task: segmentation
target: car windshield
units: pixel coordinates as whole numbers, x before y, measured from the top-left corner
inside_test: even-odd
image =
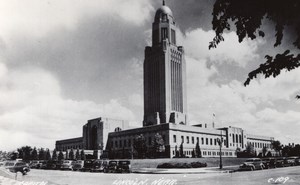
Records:
[[[109,164],[110,164],[114,165],[118,163],[115,161],[110,161]]]
[[[16,163],[15,167],[16,166],[22,166],[26,164],[24,163]]]
[[[247,162],[253,162],[253,159],[249,159],[247,160],[245,161]]]
[[[67,164],[71,163],[69,162],[71,161],[65,161],[62,163]]]
[[[15,163],[11,162],[8,162],[4,165],[7,166],[14,166]]]

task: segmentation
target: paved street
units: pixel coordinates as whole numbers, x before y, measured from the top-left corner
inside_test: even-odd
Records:
[[[32,170],[28,175],[24,176],[19,175],[17,180],[24,181],[35,181],[33,182],[47,181],[49,185],[55,184],[56,185],[105,185],[116,184],[125,185],[169,185],[174,184],[183,185],[206,184],[221,185],[232,185],[241,184],[245,185],[252,184],[258,185],[269,184],[288,184],[295,185],[300,184],[300,166],[295,167],[280,168],[258,171],[253,171],[229,173],[213,173],[191,174],[138,174],[134,173],[130,174],[111,174],[80,172],[44,170]],[[278,178],[281,182],[275,182]]]

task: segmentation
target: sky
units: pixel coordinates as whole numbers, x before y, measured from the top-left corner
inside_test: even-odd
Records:
[[[57,140],[82,136],[82,126],[90,119],[101,117],[129,120],[132,127],[142,127],[143,113],[143,63],[145,46],[151,45],[151,29],[156,9],[161,6],[161,0],[91,0],[87,1],[79,0],[0,0],[0,150],[12,151],[19,147],[26,145],[53,149]],[[189,125],[215,122],[216,127],[233,126],[245,129],[247,133],[259,135],[271,136],[285,144],[294,142],[299,144],[300,112],[300,100],[295,99],[296,94],[300,92],[300,80],[299,69],[283,73],[276,78],[265,79],[260,76],[246,87],[242,86],[248,74],[262,63],[266,54],[275,54],[287,48],[294,49],[287,34],[281,47],[273,48],[275,31],[272,23],[267,22],[263,28],[266,33],[266,37],[253,40],[246,39],[240,44],[233,29],[224,34],[225,40],[215,49],[208,50],[209,42],[213,39],[214,33],[211,28],[213,0],[166,0],[166,4],[171,8],[178,28],[178,41],[185,49],[187,68],[187,97]]]

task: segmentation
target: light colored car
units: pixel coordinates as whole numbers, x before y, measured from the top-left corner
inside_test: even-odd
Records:
[[[257,158],[251,158],[247,159],[244,163],[239,166],[239,169],[242,170],[251,170],[251,171],[259,169],[260,170],[264,169],[264,165],[261,159]]]
[[[69,160],[64,160],[60,168],[62,170],[72,170],[73,161]]]
[[[24,175],[26,175],[30,170],[29,165],[27,163],[20,161],[9,161],[5,163],[4,167],[10,171],[11,172],[15,173],[20,172]]]

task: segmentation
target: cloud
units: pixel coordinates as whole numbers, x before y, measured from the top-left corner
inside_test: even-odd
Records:
[[[68,98],[64,99],[61,94],[61,89],[59,81],[49,72],[39,68],[24,68],[21,70],[10,71],[3,63],[0,63],[0,71],[2,75],[4,70],[7,78],[1,78],[0,83],[0,123],[1,127],[0,132],[0,144],[4,150],[10,150],[23,145],[28,145],[53,148],[56,139],[65,139],[71,137],[78,137],[82,135],[82,126],[89,119],[97,117],[112,117],[118,119],[131,120],[135,120],[135,114],[116,100],[111,100],[106,104],[97,104],[91,101],[77,101]]]
[[[70,29],[76,28],[80,19],[84,16],[90,17],[97,16],[110,16],[115,17],[123,21],[130,22],[134,24],[143,24],[145,20],[150,19],[150,13],[154,10],[148,0],[141,1],[137,0],[120,1],[122,0],[112,0],[108,1],[104,0],[89,0],[88,2],[81,0],[50,0],[52,1],[42,0],[18,1],[19,0],[1,1],[0,2],[0,29],[1,27],[0,35],[9,36],[11,32],[19,33],[21,32],[37,36],[42,36],[55,29],[58,27],[64,27]]]

